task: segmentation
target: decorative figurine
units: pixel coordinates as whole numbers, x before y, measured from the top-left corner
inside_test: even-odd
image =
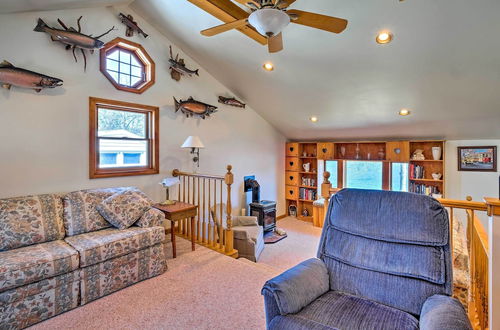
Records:
[[[0,83],[3,88],[9,89],[14,86],[33,89],[38,92],[45,88],[53,88],[62,86],[63,80],[35,72],[13,66],[12,64],[5,60],[0,65]]]
[[[195,100],[191,96],[185,101],[181,100],[177,101],[174,96],[175,112],[180,111],[188,117],[198,116],[204,119],[209,116],[213,113],[217,111],[217,107]]]
[[[134,32],[137,32],[138,34],[142,34],[146,39],[148,36],[138,25],[134,20],[133,22],[133,16],[129,14],[130,15],[124,15],[123,13],[119,13],[119,17],[122,23],[127,26],[126,31],[126,36],[131,38],[134,34]]]
[[[175,60],[173,57],[172,48],[170,45],[170,59],[169,59],[171,75],[172,79],[179,81],[182,75],[185,75],[192,76],[193,74],[199,76],[198,71],[198,69],[194,70],[190,70],[185,66],[184,59],[179,59],[179,54],[176,55]]]
[[[356,144],[355,155],[355,159],[358,160],[361,158],[360,153],[360,151],[359,144]]]
[[[440,180],[442,176],[442,174],[440,173],[432,173],[431,175],[434,180]]]
[[[385,154],[384,149],[383,147],[380,147],[378,152],[378,156],[379,160],[383,160],[385,158]]]
[[[96,49],[99,49],[103,47],[105,43],[97,39],[103,36],[114,30],[114,26],[106,32],[96,37],[92,37],[81,33],[81,28],[80,21],[83,17],[81,16],[77,19],[78,30],[72,27],[68,27],[59,19],[57,20],[64,30],[49,27],[40,17],[38,20],[37,25],[33,30],[37,32],[44,32],[50,35],[52,41],[57,41],[66,45],[66,50],[72,49],[73,57],[77,63],[77,58],[75,52],[76,48],[80,49],[84,60],[84,72],[87,64],[85,50],[90,51],[91,55]]]
[[[425,160],[425,155],[424,157],[423,150],[421,149],[417,149],[413,152],[412,156],[412,160]]]
[[[218,97],[218,102],[223,104],[232,106],[236,107],[245,108],[246,105],[240,101],[233,97],[232,98],[228,98],[221,96]]]

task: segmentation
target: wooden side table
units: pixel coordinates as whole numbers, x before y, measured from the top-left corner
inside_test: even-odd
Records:
[[[176,258],[176,252],[175,229],[175,222],[188,218],[190,218],[191,224],[191,233],[190,231],[192,246],[192,251],[195,251],[195,229],[194,220],[197,213],[198,206],[178,201],[177,201],[172,205],[155,204],[153,207],[163,212],[167,220],[171,221],[171,236],[172,246],[173,258]]]

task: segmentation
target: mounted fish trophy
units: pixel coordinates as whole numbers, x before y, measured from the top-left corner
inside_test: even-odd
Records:
[[[147,38],[148,36],[138,25],[134,20],[133,22],[133,16],[131,15],[124,15],[123,13],[119,13],[119,17],[121,21],[125,26],[126,24],[126,35],[127,37],[131,37],[135,34],[133,33],[136,32],[144,36],[144,38]]]
[[[198,116],[203,119],[210,116],[212,113],[216,112],[217,107],[198,101],[197,101],[190,97],[185,101],[181,100],[177,101],[174,96],[175,112],[178,112],[179,110],[188,117]]]
[[[245,108],[246,105],[242,102],[233,97],[229,98],[221,96],[218,97],[218,102],[223,104],[236,107]]]
[[[174,59],[172,51],[172,47],[171,46],[169,47],[170,51],[170,57],[169,61],[171,74],[171,78],[174,80],[179,81],[181,77],[181,76],[186,75],[190,76],[194,75],[199,76],[198,71],[198,69],[194,70],[190,70],[185,66],[184,59],[180,58],[179,59],[179,54],[176,55],[175,59]]]
[[[62,86],[63,80],[49,76],[13,66],[12,64],[4,60],[0,65],[0,83],[3,88],[9,89],[13,86],[33,89],[38,92],[45,88],[53,88]]]
[[[50,35],[51,41],[60,42],[66,45],[66,50],[72,49],[73,56],[76,62],[78,61],[75,52],[76,48],[80,49],[84,60],[84,71],[86,71],[87,62],[85,50],[87,50],[92,54],[95,50],[103,47],[104,43],[98,39],[114,30],[114,26],[106,32],[96,37],[94,37],[81,33],[81,28],[80,21],[83,17],[81,16],[77,19],[78,30],[72,27],[68,27],[58,18],[59,23],[65,30],[49,27],[40,17],[38,20],[37,25],[33,30],[37,32],[44,32]]]

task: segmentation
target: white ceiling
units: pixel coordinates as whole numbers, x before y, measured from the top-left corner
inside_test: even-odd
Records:
[[[500,19],[500,0],[407,0],[403,2],[396,0],[297,0],[291,8],[300,9],[348,19],[350,23],[344,33],[337,35],[293,24],[284,30],[285,51],[270,55],[265,48],[237,31],[232,31],[210,38],[201,36],[198,31],[222,23],[185,0],[134,0],[131,6],[227,87],[270,122],[290,139],[366,139],[406,137],[459,139],[500,138]],[[36,10],[48,10],[90,6],[131,3],[129,0],[0,0],[0,13]],[[394,41],[387,45],[377,45],[374,40],[376,32],[387,28],[394,33]],[[262,71],[262,63],[269,60],[275,64],[275,72]],[[397,116],[397,112],[404,107],[411,109],[413,115],[406,117]],[[307,119],[314,114],[320,120],[313,124]]]
[[[232,31],[210,38],[201,36],[198,31],[222,23],[185,0],[136,0],[131,6],[151,21],[174,42],[231,90],[288,137],[293,139],[426,137],[461,138],[500,138],[500,0],[408,0],[401,2],[394,0],[298,0],[290,7],[349,19],[349,25],[344,33],[337,35],[293,24],[284,29],[284,51],[273,55],[268,54],[265,48],[237,31]],[[374,40],[376,33],[384,28],[394,32],[394,41],[387,45],[377,45]],[[275,72],[264,72],[260,65],[270,59],[276,66]],[[404,107],[411,109],[413,115],[406,117],[397,116],[397,112]],[[308,118],[316,114],[320,120],[313,125]]]

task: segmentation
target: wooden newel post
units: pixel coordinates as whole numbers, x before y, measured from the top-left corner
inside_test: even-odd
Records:
[[[232,253],[233,249],[233,238],[234,240],[232,229],[232,222],[231,215],[232,211],[231,196],[231,186],[234,181],[234,177],[232,172],[231,174],[232,166],[227,164],[227,172],[225,175],[225,182],[227,186],[227,201],[226,205],[227,207],[226,211],[227,217],[226,225],[227,225],[225,245],[225,253]]]
[[[499,329],[500,325],[500,281],[497,274],[500,272],[500,199],[496,198],[490,198],[486,197],[484,199],[487,205],[487,212],[489,220],[488,225],[489,256],[488,260],[489,264],[488,271],[488,316],[489,320],[488,325],[488,329]]]
[[[330,173],[327,171],[326,170],[323,174],[323,178],[324,178],[323,182],[321,186],[321,196],[326,200],[324,201],[328,201],[330,196],[331,182],[329,181]]]

